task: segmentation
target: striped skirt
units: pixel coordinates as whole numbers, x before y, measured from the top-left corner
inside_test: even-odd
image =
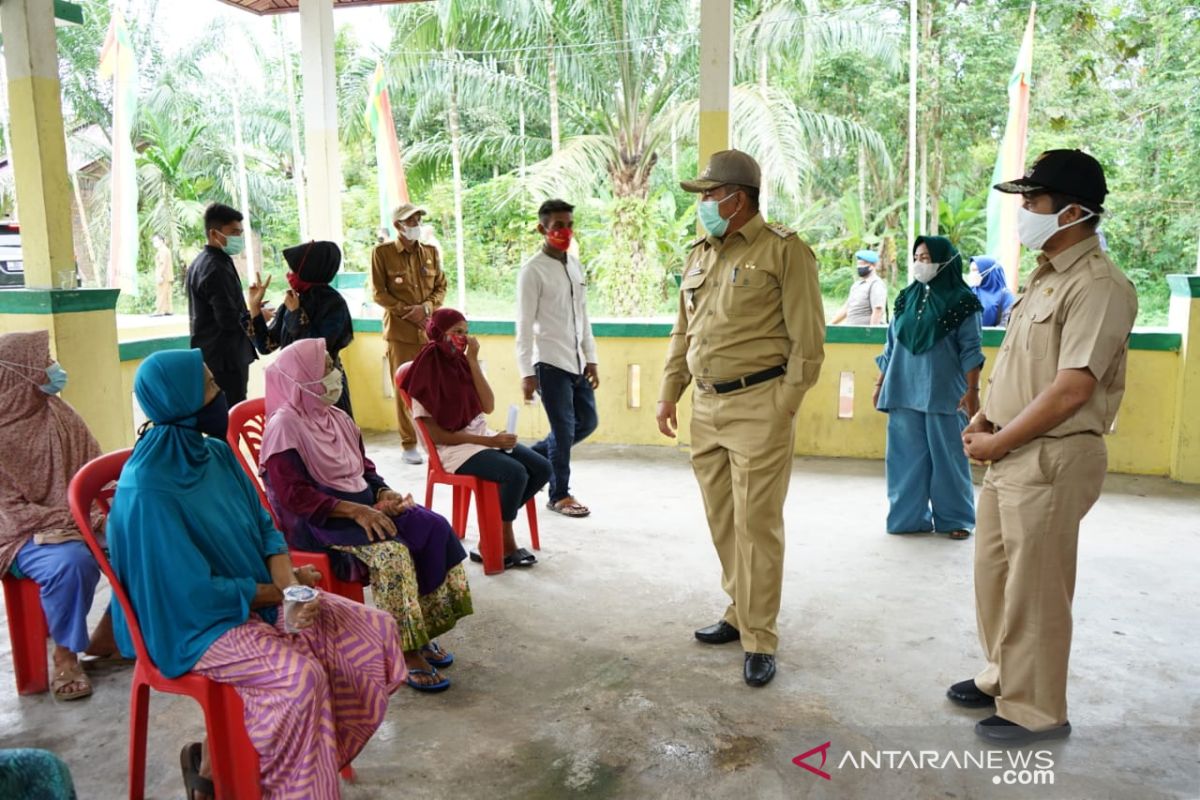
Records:
[[[244,703],[247,732],[259,755],[263,800],[321,800],[340,797],[339,770],[354,759],[384,719],[390,695],[404,682],[406,670],[396,626],[390,614],[322,592],[318,619],[311,627],[296,634],[284,633],[282,607],[274,627],[255,617],[219,637],[194,667],[194,671],[215,681],[233,685]]]

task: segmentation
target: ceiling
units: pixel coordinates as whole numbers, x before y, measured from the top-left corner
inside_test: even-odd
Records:
[[[260,15],[269,15],[299,11],[300,0],[220,0],[227,4]],[[333,0],[335,9],[361,6],[397,4],[403,2],[420,2],[424,0]]]

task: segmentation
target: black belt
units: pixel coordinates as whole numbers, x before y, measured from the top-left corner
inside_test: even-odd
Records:
[[[737,380],[718,383],[709,383],[696,379],[696,385],[704,391],[722,394],[735,391],[756,385],[786,374],[786,366],[780,365],[744,377]]]

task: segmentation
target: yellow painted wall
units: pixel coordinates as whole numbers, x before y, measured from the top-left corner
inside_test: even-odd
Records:
[[[796,452],[800,455],[883,458],[887,417],[871,408],[871,392],[877,372],[874,361],[881,348],[876,344],[826,344],[826,358],[820,379],[804,400],[797,423]],[[1130,354],[1125,397],[1117,423],[1117,432],[1108,438],[1111,471],[1163,475],[1169,472],[1179,353],[1133,349]],[[664,338],[599,338],[597,342],[602,384],[596,396],[601,425],[589,441],[605,443],[663,445],[673,444],[658,433],[654,415],[666,344]],[[359,332],[343,357],[350,381],[356,417],[363,429],[394,430],[394,402],[382,394],[386,371],[385,346],[379,334]],[[481,357],[497,398],[497,411],[491,418],[493,428],[503,427],[509,403],[521,403],[512,336],[481,336]],[[540,405],[522,407],[518,435],[527,442],[544,436],[548,427]],[[854,411],[851,419],[838,419],[840,372],[854,372]],[[628,408],[627,373],[630,364],[640,365],[640,408]],[[680,405],[681,443],[686,444],[690,407],[690,391]],[[989,366],[995,358],[995,348],[985,348]],[[991,366],[984,370],[985,382]]]

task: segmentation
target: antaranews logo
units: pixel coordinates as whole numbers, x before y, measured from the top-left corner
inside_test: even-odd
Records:
[[[977,769],[992,772],[991,782],[996,785],[1054,785],[1054,754],[1048,750],[1027,751],[987,750],[973,751],[931,750],[885,750],[845,752],[836,765],[836,770],[855,769],[920,770]],[[794,764],[825,780],[832,780],[832,775],[824,770],[832,743],[828,741],[791,759]],[[807,761],[819,754],[820,766],[814,766]]]

